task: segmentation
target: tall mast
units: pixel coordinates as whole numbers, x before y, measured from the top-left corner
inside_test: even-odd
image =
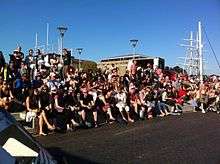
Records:
[[[47,23],[47,29],[46,42],[46,52],[48,52],[49,40],[49,23]]]
[[[38,33],[36,33],[35,38],[35,50],[37,50],[38,46]]]
[[[198,47],[199,59],[199,63],[200,77],[200,82],[203,83],[203,60],[202,47],[203,49],[202,40],[202,34],[201,27],[201,23],[199,20],[198,25]]]
[[[190,62],[189,60],[190,64],[189,73],[191,76],[193,71],[194,65],[193,59],[194,61],[193,56],[193,33],[191,30],[190,35],[190,53],[189,51],[190,55],[190,60],[189,58]]]

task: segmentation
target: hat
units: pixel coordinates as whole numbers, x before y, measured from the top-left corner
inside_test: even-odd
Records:
[[[16,49],[12,52],[20,52],[18,51],[20,50]]]

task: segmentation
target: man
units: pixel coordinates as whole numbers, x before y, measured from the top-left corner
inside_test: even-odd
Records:
[[[34,64],[34,59],[33,52],[34,54],[33,49],[29,49],[29,53],[28,54],[25,58],[25,62],[28,66],[29,67],[32,69],[35,68],[33,67],[35,63]]]
[[[12,60],[14,61],[15,65],[15,69],[18,70],[19,69],[21,65],[21,61],[23,60],[24,56],[23,52],[21,52],[21,47],[19,46],[18,48],[13,51],[13,59]]]
[[[86,116],[87,112],[92,111],[93,115],[94,123],[95,123],[95,127],[98,127],[97,120],[97,112],[95,108],[94,109],[94,105],[93,96],[89,94],[87,89],[85,86],[82,90],[82,92],[80,96],[81,113],[81,117],[82,117],[83,124],[88,125],[88,122],[86,120]]]

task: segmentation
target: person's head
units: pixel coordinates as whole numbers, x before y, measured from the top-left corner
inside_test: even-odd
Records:
[[[29,49],[29,55],[32,56],[34,52],[33,49]]]
[[[67,55],[68,53],[68,51],[65,47],[63,50],[63,55]]]
[[[49,91],[49,89],[47,85],[43,85],[41,89],[42,90],[40,91],[45,93]]]
[[[53,80],[57,79],[56,78],[56,75],[53,71],[50,75],[50,79]]]
[[[27,91],[29,95],[29,97],[32,97],[38,95],[38,93],[39,93],[37,88],[33,88],[33,87],[29,89],[27,90],[29,91]]]
[[[117,89],[118,93],[122,93],[124,89],[123,86],[121,86],[117,87]]]
[[[172,92],[172,87],[171,86],[167,86],[166,90],[167,88],[167,92]]]
[[[147,68],[151,68],[151,64],[149,62],[147,65]]]
[[[81,89],[83,95],[86,95],[84,96],[88,95],[88,91],[86,87],[85,87]]]
[[[74,89],[71,87],[69,87],[68,90],[68,94],[72,94],[70,95],[74,94]]]
[[[71,65],[70,67],[69,65],[68,70],[67,72],[73,74],[74,73],[74,69]]]
[[[18,55],[19,53],[19,52],[16,48],[13,52],[13,55]]]
[[[21,67],[24,68],[26,66],[24,61],[21,62]]]
[[[21,78],[23,81],[27,80],[27,74],[25,73],[24,72],[21,76]]]
[[[34,95],[38,95],[39,92],[37,88],[35,88],[33,89],[34,93],[33,91]]]

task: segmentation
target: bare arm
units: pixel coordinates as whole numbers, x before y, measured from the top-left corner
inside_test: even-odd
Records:
[[[55,108],[59,110],[63,110],[64,108],[60,106],[59,106],[58,102],[58,98],[56,96],[55,101]]]

